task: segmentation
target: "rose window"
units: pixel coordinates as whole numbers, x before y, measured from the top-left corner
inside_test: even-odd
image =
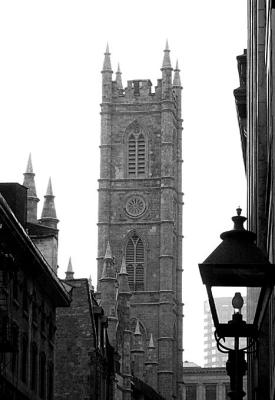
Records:
[[[129,199],[126,204],[126,211],[129,215],[133,217],[137,217],[141,215],[145,210],[146,207],[145,202],[140,196],[134,196]]]

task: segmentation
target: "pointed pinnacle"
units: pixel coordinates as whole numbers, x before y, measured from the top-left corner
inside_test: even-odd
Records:
[[[50,176],[48,183],[47,189],[46,196],[53,196],[53,192],[52,187],[51,177]]]
[[[31,152],[29,155],[26,171],[26,173],[33,174],[33,170],[32,163]]]
[[[153,340],[153,336],[151,332],[150,339],[149,343],[148,348],[155,348]]]
[[[113,258],[112,255],[111,249],[109,241],[108,240],[107,245],[104,259],[106,260],[107,259],[111,259]]]
[[[162,69],[169,68],[171,68],[170,54],[169,54],[170,52],[168,44],[168,39],[166,42],[166,46],[164,52],[164,56],[163,60]]]
[[[111,62],[110,57],[109,46],[107,42],[106,50],[104,54],[104,59],[103,68],[102,72],[108,71],[112,72]]]
[[[179,68],[178,67],[178,60],[176,63],[176,67],[174,71],[173,87],[174,86],[181,87],[180,72]]]
[[[69,261],[67,269],[67,272],[73,272],[72,263],[71,258],[70,256]]]
[[[141,335],[139,321],[137,320],[136,326],[135,330],[134,335]]]
[[[118,66],[116,74],[116,78],[117,88],[119,89],[123,89],[122,81],[121,76],[122,75],[120,70],[120,66],[118,63]]]
[[[123,256],[121,266],[120,273],[118,274],[126,274],[128,275],[126,267],[126,263],[125,256]]]
[[[52,188],[51,178],[50,177],[48,184],[46,195],[44,197],[44,202],[42,212],[41,219],[40,219],[42,223],[47,225],[49,223],[54,227],[56,228],[56,224],[58,223],[58,220],[56,216],[56,212],[53,193]]]
[[[26,171],[23,175],[24,175],[24,178],[23,185],[28,188],[27,197],[29,198],[36,199],[35,201],[39,202],[39,199],[37,198],[36,187],[34,178],[35,174],[33,172],[32,161],[31,156],[31,152],[29,155]]]
[[[69,261],[66,273],[66,278],[64,279],[69,280],[73,280],[74,278],[74,274],[72,266],[71,258],[70,256]]]

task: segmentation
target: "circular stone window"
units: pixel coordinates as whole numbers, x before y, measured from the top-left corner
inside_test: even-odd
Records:
[[[141,196],[135,195],[133,196],[127,200],[126,205],[126,211],[129,215],[133,217],[137,217],[144,213],[146,206],[145,202]]]

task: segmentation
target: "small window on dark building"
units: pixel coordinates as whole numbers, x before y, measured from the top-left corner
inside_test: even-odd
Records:
[[[197,399],[196,392],[196,385],[186,385],[186,399],[191,400],[195,400]]]
[[[209,384],[205,386],[205,400],[216,400],[216,384]]]
[[[39,364],[39,396],[43,399],[45,399],[45,394],[46,372],[46,357],[44,352],[43,351],[40,355]]]
[[[28,359],[28,340],[26,335],[23,335],[22,339],[22,343],[21,362],[21,378],[22,382],[26,383],[27,381],[27,375],[28,367],[27,363]]]
[[[30,382],[31,388],[34,392],[35,391],[37,386],[37,372],[38,362],[37,357],[38,359],[38,354],[37,345],[33,342],[31,346],[31,378]]]

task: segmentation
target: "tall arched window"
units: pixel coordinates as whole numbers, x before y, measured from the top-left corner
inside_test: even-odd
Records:
[[[144,290],[144,246],[142,241],[138,235],[134,234],[128,241],[126,248],[126,264],[127,270],[130,289],[133,291],[140,291]]]
[[[146,150],[145,137],[143,133],[142,133],[138,127],[128,136],[127,149],[127,161],[128,177],[144,177],[146,169]]]

